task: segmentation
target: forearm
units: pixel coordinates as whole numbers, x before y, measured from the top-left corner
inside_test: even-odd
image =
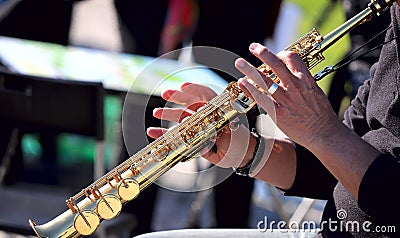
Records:
[[[317,133],[314,138],[310,143],[304,146],[312,152],[336,178],[340,182],[344,185],[349,192],[357,199],[359,187],[363,177],[366,171],[376,157],[380,156],[380,152],[360,138],[359,136],[339,122],[338,123],[331,125],[330,128],[325,128],[321,133]]]

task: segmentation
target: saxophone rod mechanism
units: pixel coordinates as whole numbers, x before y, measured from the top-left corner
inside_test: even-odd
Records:
[[[331,46],[353,29],[359,25],[360,25],[371,19],[373,13],[379,16],[385,11],[393,4],[394,0],[378,0],[371,0],[367,8],[366,8],[359,13],[348,20],[344,23],[327,34],[325,36],[317,49],[313,51],[311,51],[309,55],[312,56],[319,54]]]

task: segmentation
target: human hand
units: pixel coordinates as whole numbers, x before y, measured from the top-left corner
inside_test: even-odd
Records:
[[[250,80],[243,78],[239,80],[239,86],[250,96],[272,117],[279,128],[290,138],[294,141],[306,147],[312,146],[314,140],[319,140],[341,126],[341,123],[334,112],[326,96],[316,83],[302,59],[294,52],[281,52],[276,56],[265,47],[256,43],[250,44],[250,52],[260,59],[264,63],[269,66],[274,73],[280,80],[279,84],[275,92],[272,91],[272,95],[267,93],[275,81],[259,71],[253,66],[243,59],[238,59],[235,63],[236,68],[247,76]]]
[[[237,167],[243,164],[251,158],[246,157],[249,141],[255,144],[255,139],[250,137],[250,133],[247,128],[241,125],[238,129],[232,132],[228,127],[225,127],[213,140],[217,150],[215,152],[213,149],[207,148],[201,152],[202,156],[212,163],[222,167]],[[154,117],[160,119],[179,123],[187,117],[191,116],[193,114],[206,103],[217,95],[215,92],[208,87],[203,85],[190,83],[184,83],[179,90],[168,90],[163,92],[161,96],[167,101],[181,105],[185,108],[158,108],[153,111]],[[157,138],[163,135],[169,129],[152,127],[147,129],[147,134],[153,138]]]

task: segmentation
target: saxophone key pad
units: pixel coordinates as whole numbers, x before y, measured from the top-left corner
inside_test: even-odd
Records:
[[[139,185],[137,181],[133,179],[125,179],[124,183],[121,182],[118,186],[118,194],[123,200],[128,201],[129,201],[137,197],[140,191],[140,189]]]
[[[82,235],[89,235],[93,233],[96,230],[100,223],[100,219],[97,214],[92,211],[83,211],[76,215],[76,216],[74,220],[74,226],[76,230],[77,231]]]
[[[107,220],[113,219],[115,217],[119,214],[122,209],[122,203],[120,199],[116,196],[111,194],[109,194],[104,196],[99,200],[97,204],[97,213],[103,218]]]

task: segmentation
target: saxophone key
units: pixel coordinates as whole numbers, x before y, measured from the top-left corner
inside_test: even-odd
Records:
[[[114,179],[117,183],[121,181],[122,178],[121,178],[119,174],[115,174],[113,177]]]
[[[85,190],[82,190],[82,192],[90,201],[94,201],[90,195],[87,189],[83,189]]]
[[[93,196],[95,200],[98,200],[100,197],[97,192],[97,189],[95,188],[91,188],[90,191]]]
[[[73,198],[69,198],[71,199],[66,200],[66,203],[69,208],[73,213],[77,213],[77,211],[74,206],[72,201],[70,200]]]
[[[239,118],[235,118],[234,120],[229,123],[229,129],[232,131],[236,131],[239,127],[240,125]]]
[[[112,219],[117,216],[121,212],[122,208],[122,203],[120,199],[116,196],[111,194],[108,194],[104,196],[98,202],[96,207],[97,211],[98,214],[104,219],[108,220]]]
[[[120,183],[118,187],[118,194],[123,200],[128,201],[132,200],[137,197],[140,191],[140,187],[137,181],[133,179],[127,179],[126,178],[125,183]]]
[[[151,151],[151,155],[154,160],[154,161],[159,162],[163,161],[167,156],[170,152],[170,150],[167,146],[163,145],[162,145]]]
[[[111,183],[110,179],[106,178],[106,180],[105,180],[107,184],[110,184],[108,185],[112,188],[116,187]]]
[[[138,176],[140,172],[140,168],[138,168],[136,164],[134,164],[129,167],[131,168],[129,168],[132,173],[132,175],[136,177],[137,176]]]
[[[79,214],[77,214],[74,220],[74,227],[79,234],[84,235],[89,235],[93,233],[96,230],[100,223],[100,219],[96,213],[92,211],[88,210],[84,210],[86,211],[79,211]]]

